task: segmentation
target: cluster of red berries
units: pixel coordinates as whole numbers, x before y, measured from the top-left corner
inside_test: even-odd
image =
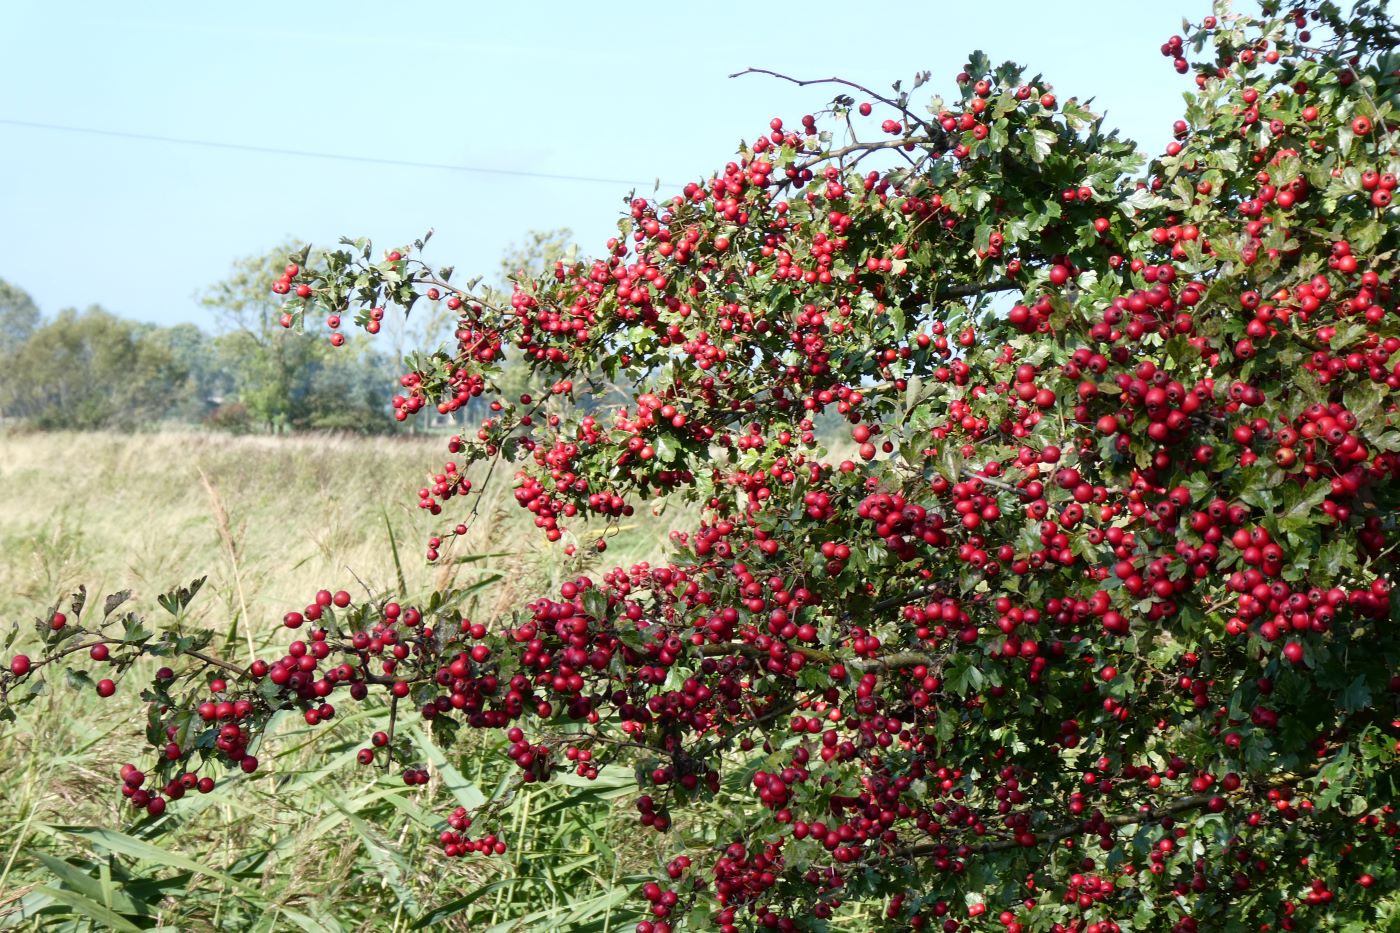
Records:
[[[504,855],[507,850],[507,843],[494,833],[488,833],[475,840],[463,834],[472,826],[472,821],[465,808],[459,806],[448,816],[447,821],[450,828],[441,832],[439,836],[439,842],[445,855],[450,858],[464,857],[471,854],[492,855]]]
[[[213,778],[186,771],[166,783],[159,792],[145,789],[149,776],[130,763],[122,764],[119,774],[122,782],[121,792],[134,809],[144,809],[150,817],[157,817],[163,814],[167,806],[167,800],[179,800],[189,790],[196,790],[202,794],[209,794],[215,789],[216,783]]]
[[[930,512],[920,504],[908,502],[901,492],[871,494],[857,506],[857,516],[873,524],[875,536],[881,540],[888,549],[903,561],[915,560],[921,545],[936,548],[946,547],[951,541],[945,530],[945,520],[940,514]],[[968,520],[978,516],[966,512]]]

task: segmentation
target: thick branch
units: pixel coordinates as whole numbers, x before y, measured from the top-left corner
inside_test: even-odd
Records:
[[[847,667],[860,672],[899,669],[921,665],[931,665],[935,662],[930,655],[919,651],[903,651],[875,658],[856,658],[843,662]],[[698,648],[702,657],[722,657],[736,654],[754,658],[765,658],[770,656],[768,651],[748,642],[705,643]],[[838,660],[838,656],[829,651],[798,646],[785,646],[786,652],[800,655],[813,662],[827,664]],[[899,598],[901,602],[919,596],[915,593]],[[876,610],[884,604],[877,604]],[[897,605],[901,603],[895,602],[889,605]]]
[[[178,652],[231,672],[242,679],[249,679],[250,675],[247,670],[224,660],[193,650],[186,650]]]
[[[988,294],[1021,289],[1020,284],[1009,278],[1004,277],[987,282],[972,282],[955,285],[940,285],[935,287],[931,293],[921,299],[927,301],[937,301],[978,296]]]
[[[1066,838],[1093,832],[1098,825],[1116,828],[1152,821],[1205,806],[1213,798],[1230,796],[1226,791],[1214,790],[1183,797],[1164,805],[1142,809],[1135,813],[1126,813],[1104,818],[1100,821],[1081,820],[1035,834],[1035,846],[1024,846],[1015,838],[998,839],[970,848],[972,854],[987,854],[1019,848],[1031,848],[1045,844],[1054,845]],[[895,856],[915,858],[933,855],[959,846],[954,843],[925,843],[895,851]],[[1308,775],[1289,774],[1267,783],[1266,788],[1273,788],[1295,783]],[[1236,795],[1244,793],[1242,788]]]
[[[989,486],[1024,497],[1029,497],[1025,490],[999,479],[980,474],[968,467],[964,467],[961,472],[964,477],[969,480],[976,480]]]
[[[747,721],[737,724],[734,731],[705,743],[689,754],[694,760],[702,760],[712,753],[725,747],[742,731],[756,727],[761,727],[796,710],[801,703],[796,698],[785,702],[776,704],[770,709]]]

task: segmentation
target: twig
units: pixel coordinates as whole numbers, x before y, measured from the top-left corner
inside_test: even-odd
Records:
[[[390,717],[386,747],[387,752],[383,771],[387,774],[393,762],[393,743],[395,732],[399,696],[391,692]]]
[[[1079,820],[1035,835],[1035,845],[1054,844],[1070,836],[1086,834],[1096,826],[1116,828],[1157,820],[1163,817],[1198,808],[1208,803],[1212,798],[1228,796],[1228,792],[1216,790],[1190,795],[1162,806],[1144,808],[1135,813],[1126,813],[1104,818],[1100,821]],[[944,849],[957,848],[955,843],[926,843],[896,851],[894,855],[906,857],[920,857],[934,854]],[[1008,838],[993,841],[971,848],[971,853],[984,854],[1024,847],[1018,839]],[[1274,788],[1294,783],[1310,775],[1288,774],[1266,783],[1267,787]],[[1314,774],[1321,766],[1315,766],[1311,770]]]
[[[767,69],[751,67],[729,75],[731,79],[750,74],[760,74],[775,77],[803,87],[820,84],[838,84],[857,90],[881,102],[898,110],[910,120],[917,123],[930,133],[935,129],[926,121],[910,113],[906,106],[894,99],[889,98],[855,82],[836,77],[801,80],[788,75]],[[938,126],[938,133],[943,133],[942,128]]]

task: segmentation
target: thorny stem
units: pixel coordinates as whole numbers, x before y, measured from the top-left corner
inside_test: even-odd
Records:
[[[1164,817],[1199,808],[1207,804],[1212,798],[1229,796],[1229,792],[1215,790],[1190,795],[1161,806],[1140,808],[1138,812],[1120,814],[1092,823],[1088,820],[1080,820],[1035,834],[1035,845],[1055,844],[1066,838],[1091,832],[1091,826],[1105,826],[1115,828],[1159,820]],[[957,848],[958,843],[925,843],[898,850],[893,854],[898,857],[916,858],[931,855],[943,850]],[[1004,838],[971,847],[971,853],[986,854],[1023,847],[1017,838]],[[1308,775],[1287,774],[1267,783],[1265,787],[1274,788],[1296,783]],[[1246,792],[1242,788],[1237,794]]]
[[[750,74],[760,74],[778,78],[800,86],[808,86],[820,84],[837,84],[857,90],[885,104],[898,110],[908,119],[919,124],[927,131],[933,132],[934,128],[926,121],[911,114],[905,105],[896,100],[883,95],[855,82],[837,77],[820,78],[803,80],[768,69],[750,67],[729,75],[731,79]],[[939,126],[939,133],[943,132]]]

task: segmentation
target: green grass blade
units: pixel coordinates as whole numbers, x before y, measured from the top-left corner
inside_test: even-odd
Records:
[[[125,933],[143,933],[142,928],[99,903],[71,890],[40,885],[34,889],[55,900],[68,906],[82,915],[107,928]]]
[[[450,902],[440,906],[415,920],[407,929],[418,930],[433,926],[481,901],[485,896],[502,889],[513,887],[520,883],[520,878],[510,878],[492,882],[478,887]]]
[[[324,917],[325,923],[314,919],[302,913],[280,905],[276,910],[282,915],[286,917],[307,933],[343,933],[343,927],[331,917]]]
[[[452,562],[458,564],[468,564],[501,557],[511,557],[516,556],[517,552],[482,552],[453,558]]]
[[[409,730],[413,742],[424,756],[441,775],[444,785],[459,805],[470,811],[475,809],[486,802],[486,797],[475,784],[467,780],[448,760],[438,746],[431,741],[416,725]]]
[[[27,847],[28,854],[37,859],[67,888],[102,905],[107,909],[118,910],[122,913],[149,916],[153,914],[151,905],[138,902],[114,886],[104,886],[102,880],[95,878],[77,866],[39,850]]]
[[[407,586],[395,534],[386,509],[381,509],[381,513],[388,535],[400,593],[407,593]]]
[[[53,826],[48,828],[85,839],[115,854],[125,855],[142,861],[185,870],[221,881],[237,891],[262,903],[264,899],[259,889],[239,881],[230,875],[206,865],[181,853],[167,850],[129,835],[111,829],[99,828]]]

